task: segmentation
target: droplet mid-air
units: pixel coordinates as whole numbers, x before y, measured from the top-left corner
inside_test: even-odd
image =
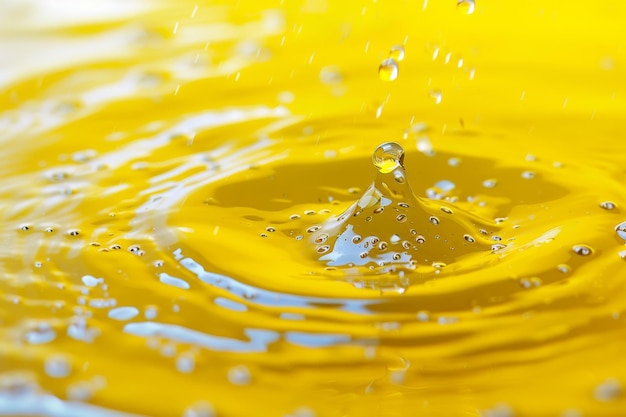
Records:
[[[394,58],[388,58],[381,62],[378,70],[379,78],[384,81],[393,81],[397,79],[399,73],[399,69],[398,64]]]
[[[340,215],[330,218],[311,233],[310,241],[319,260],[330,266],[358,266],[383,267],[382,271],[388,270],[387,266],[391,265],[414,269],[424,266],[432,269],[435,264],[440,269],[468,255],[479,253],[490,253],[493,245],[483,231],[496,229],[495,224],[453,206],[447,202],[431,200],[415,196],[407,179],[404,167],[404,150],[398,143],[388,142],[376,147],[371,160],[376,169],[375,180],[359,199]]]
[[[457,3],[457,8],[463,11],[464,13],[469,14],[473,14],[475,10],[475,1],[473,0],[458,0]]]

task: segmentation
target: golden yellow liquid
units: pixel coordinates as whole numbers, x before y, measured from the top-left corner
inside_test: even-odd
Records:
[[[0,415],[189,416],[626,416],[626,270],[624,241],[614,228],[626,219],[624,119],[626,62],[623,40],[626,6],[618,2],[546,2],[364,1],[240,1],[50,2],[33,0],[0,4],[0,140],[3,157],[0,172]],[[362,198],[378,175],[392,175],[397,166],[373,167],[371,156],[377,146],[390,140],[404,147],[406,178],[424,211],[441,219],[416,251],[417,266],[350,262],[329,265],[316,250],[310,226],[329,230],[330,222]],[[408,223],[381,216],[368,223],[351,219],[346,223],[388,239],[395,233],[410,236]],[[471,232],[477,247],[456,239]],[[390,58],[398,73],[379,67]],[[327,242],[339,241],[335,230]]]

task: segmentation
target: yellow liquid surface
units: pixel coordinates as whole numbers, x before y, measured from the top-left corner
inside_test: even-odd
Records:
[[[11,0],[0,3],[0,415],[67,416],[568,416],[626,416],[626,230],[625,156],[626,58],[623,30],[626,5],[612,1],[582,2],[328,1],[77,1]]]

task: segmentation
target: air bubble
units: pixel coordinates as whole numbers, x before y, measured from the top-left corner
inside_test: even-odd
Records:
[[[399,45],[395,45],[393,46],[392,46],[389,52],[389,54],[390,58],[391,58],[397,62],[399,62],[403,61],[405,55],[405,51],[403,46]]]
[[[593,249],[589,246],[587,245],[581,244],[579,245],[574,245],[572,249],[576,254],[583,256],[588,256],[592,254],[593,253]]]
[[[475,238],[470,235],[466,234],[464,236],[464,240],[470,243],[475,243]]]
[[[73,236],[78,236],[80,233],[80,231],[76,229],[73,229],[68,231],[68,235]]]
[[[466,14],[470,15],[474,13],[475,9],[475,1],[473,0],[458,0],[457,3],[457,8],[462,11]]]
[[[407,216],[403,214],[401,214],[397,216],[396,219],[398,222],[402,223],[406,222],[407,218]]]
[[[352,242],[355,244],[357,244],[361,242],[362,238],[360,235],[356,235],[352,238]]]
[[[445,213],[449,214],[453,214],[453,211],[447,207],[441,207],[440,210]]]
[[[330,250],[330,246],[328,245],[322,245],[324,246],[319,246],[317,249],[317,253],[322,254],[328,252]]]
[[[317,225],[307,228],[306,231],[308,233],[313,233],[320,230],[321,228],[321,226]]]
[[[329,236],[328,234],[324,233],[323,233],[319,235],[315,238],[315,243],[321,244],[322,243],[326,242]]]
[[[378,246],[378,249],[382,251],[386,250],[388,247],[388,246],[387,242],[383,242],[385,241],[381,242],[380,242]]]
[[[384,211],[384,207],[381,206],[381,207],[376,208],[373,212],[373,213],[378,214],[382,213]]]
[[[388,58],[381,62],[378,71],[379,77],[381,80],[389,82],[397,79],[399,72],[398,63],[392,58]]]
[[[434,216],[430,216],[429,219],[430,222],[435,225],[438,225],[440,222],[438,218]]]
[[[27,231],[31,229],[32,228],[28,225],[22,225],[21,227],[20,225],[20,230],[25,231]]]
[[[533,179],[535,177],[535,173],[531,171],[524,171],[523,173],[522,171],[521,177],[525,179]]]
[[[569,265],[565,264],[560,264],[558,265],[557,266],[557,270],[562,273],[567,273],[571,272],[571,268]]]
[[[617,207],[615,203],[611,201],[602,201],[604,202],[600,203],[600,207],[606,210],[613,210]]]
[[[617,234],[621,239],[626,240],[626,221],[615,226],[615,230]]]
[[[292,220],[296,220],[300,219],[300,216],[297,214],[293,214],[289,217],[291,221]]]
[[[394,142],[387,142],[377,147],[373,155],[373,162],[379,171],[381,173],[385,174],[390,172],[403,165],[404,155],[404,150],[400,145]]]
[[[418,244],[424,244],[425,242],[425,238],[421,235],[420,235],[415,239]]]
[[[266,231],[272,233],[276,231],[277,230],[273,227],[270,226],[266,228]]]

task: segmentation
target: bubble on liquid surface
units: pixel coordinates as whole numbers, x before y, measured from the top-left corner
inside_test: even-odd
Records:
[[[393,81],[397,79],[399,73],[399,69],[398,64],[393,58],[388,58],[381,62],[378,71],[380,79],[384,81]]]
[[[492,244],[488,237],[498,228],[493,221],[480,218],[444,201],[421,198],[414,194],[408,181],[404,165],[404,150],[399,144],[392,142],[380,144],[373,153],[372,162],[376,169],[374,182],[346,211],[318,225],[309,237],[317,259],[332,267],[341,266],[364,266],[385,272],[390,265],[411,269],[422,267],[431,270],[452,264],[459,258],[474,254],[491,252]],[[485,235],[481,230],[488,231]]]
[[[625,221],[615,226],[615,230],[617,234],[621,239],[626,240],[626,221]]]
[[[458,0],[457,3],[457,8],[467,14],[473,14],[475,10],[475,1],[473,0]]]

